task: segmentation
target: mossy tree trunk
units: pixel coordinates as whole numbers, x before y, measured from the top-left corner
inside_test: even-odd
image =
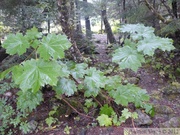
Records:
[[[72,44],[72,48],[70,49],[71,53],[72,56],[74,60],[78,62],[82,62],[84,60],[82,55],[80,51],[77,46],[77,43],[75,37],[76,32],[75,29],[74,22],[71,16],[73,13],[74,15],[73,11],[74,13],[74,8],[75,4],[73,0],[58,0],[58,7],[59,13],[60,25],[61,23],[62,30],[66,35]]]

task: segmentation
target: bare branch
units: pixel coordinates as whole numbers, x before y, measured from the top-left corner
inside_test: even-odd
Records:
[[[170,15],[174,18],[176,18],[174,14],[172,12],[171,8],[166,4],[164,0],[161,0],[161,2],[167,10]]]
[[[149,0],[145,0],[145,5],[150,9],[152,13],[154,13],[158,19],[162,21],[162,22],[167,24],[168,23],[169,23],[163,16],[159,14],[157,10],[147,1]]]

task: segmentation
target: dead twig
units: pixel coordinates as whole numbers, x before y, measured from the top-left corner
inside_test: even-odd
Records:
[[[82,116],[92,119],[95,119],[93,117],[86,115],[82,113],[81,113],[76,109],[66,100],[62,98],[63,101],[70,107],[77,113]]]

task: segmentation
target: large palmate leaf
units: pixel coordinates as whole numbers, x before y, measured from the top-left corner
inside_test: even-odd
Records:
[[[150,27],[146,27],[142,24],[128,24],[124,25],[120,28],[121,32],[126,32],[130,33],[132,38],[134,39],[132,40],[137,40],[143,38],[141,37],[147,38],[145,37],[150,37],[154,35],[153,32],[154,34],[154,28]]]
[[[60,60],[57,61],[60,66],[61,64],[60,77],[69,77],[70,72],[69,68],[65,63]]]
[[[75,64],[75,66],[71,71],[72,76],[76,79],[83,78],[86,72],[86,70],[85,69],[89,66],[85,63],[81,63],[79,64]]]
[[[42,33],[38,32],[38,29],[35,27],[31,28],[33,29],[27,30],[26,34],[26,38],[29,40],[38,39],[36,38],[41,38],[42,37]]]
[[[129,68],[133,70],[133,71],[137,71],[137,69],[141,66],[141,62],[142,63],[145,61],[143,55],[139,53],[138,52],[137,50],[129,46],[125,46],[125,47],[117,49],[113,55],[112,61],[119,64],[119,65],[122,69]]]
[[[100,126],[111,126],[112,124],[112,118],[108,117],[108,115],[102,114],[101,115],[97,117],[97,119],[99,123]]]
[[[104,72],[102,72],[98,70],[95,69],[97,68],[92,67],[94,68],[91,68],[87,69],[87,76],[86,76],[84,81],[87,86],[91,87],[95,87],[100,88],[98,87],[104,88],[106,83],[105,84],[106,80],[106,79],[103,73]]]
[[[108,93],[112,96],[110,97],[113,97],[116,103],[119,104],[126,106],[129,105],[127,104],[131,102],[135,103],[136,107],[139,107],[142,103],[144,101],[148,101],[149,99],[149,97],[144,89],[143,91],[142,89],[131,84],[127,84],[129,85],[122,85],[116,88],[118,89],[114,90],[113,90]]]
[[[38,32],[38,29],[35,27],[31,28],[33,29],[27,30],[27,31],[25,36],[30,43],[31,46],[36,49],[40,44],[40,40],[37,40],[42,37],[42,33]]]
[[[54,87],[54,91],[55,90],[57,95],[59,95],[60,93],[60,95],[64,94],[68,96],[72,96],[74,93],[75,92],[77,91],[76,85],[74,81],[69,79],[63,78],[61,78],[61,80],[60,78],[56,87]]]
[[[28,91],[24,92],[20,90],[19,92],[18,90],[17,96],[18,94],[17,103],[17,109],[21,110],[23,112],[25,111],[32,112],[32,110],[36,108],[40,103],[42,100],[43,102],[43,96],[41,92],[41,91],[36,92],[38,93],[32,93],[34,92]]]
[[[4,79],[6,75],[10,73],[10,72],[16,68],[16,64],[15,66],[13,66],[10,68],[0,73],[0,80]]]
[[[104,88],[106,83],[106,77],[102,74],[104,73],[95,69],[97,68],[91,68],[86,70],[88,71],[86,72],[87,76],[85,76],[84,82],[86,90],[85,92],[85,96],[90,97],[88,96],[94,95],[92,96],[97,96],[97,95],[100,90],[100,88]]]
[[[55,59],[62,58],[64,58],[64,51],[68,49],[71,45],[69,41],[66,36],[62,35],[49,34],[47,37],[43,37],[41,44],[37,50],[37,51],[40,55],[40,57],[46,60],[49,60],[51,57]]]
[[[112,97],[113,97],[116,103],[119,104],[124,105],[122,106],[127,106],[130,100],[128,100],[130,95],[130,91],[125,87],[127,86],[120,86],[122,87],[118,87],[117,90],[113,90],[109,92],[111,96]]]
[[[34,92],[36,92],[41,88],[39,87],[46,85],[44,84],[48,84],[54,86],[56,85],[58,80],[57,77],[60,76],[60,69],[61,69],[60,65],[55,62],[52,61],[46,62],[45,61],[41,59],[37,60],[32,59],[24,62],[17,68],[13,70],[13,78],[16,84],[18,84],[23,91],[28,91],[26,90],[30,89]]]
[[[13,34],[11,34],[7,36],[7,38],[2,45],[3,48],[5,48],[7,53],[11,55],[13,55],[17,53],[19,55],[21,55],[26,52],[26,49],[30,47],[30,45],[26,38],[20,33],[15,34],[17,35]]]
[[[172,46],[173,40],[171,39],[165,38],[155,37],[155,36],[151,38],[145,38],[142,40],[138,42],[138,48],[137,46],[138,51],[142,51],[146,56],[146,54],[150,56],[153,56],[156,49],[158,48],[164,51],[166,50],[169,51],[175,48],[174,47],[173,44]]]
[[[105,89],[109,91],[115,89],[113,88],[117,88],[120,84],[121,86],[121,79],[120,75],[117,75],[108,77],[107,76],[106,83]]]

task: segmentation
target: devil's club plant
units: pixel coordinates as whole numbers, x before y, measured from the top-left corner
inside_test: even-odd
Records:
[[[130,117],[137,118],[136,114],[128,112],[127,108],[129,103],[134,103],[136,107],[144,107],[146,112],[151,114],[153,113],[152,106],[148,103],[149,97],[146,91],[134,85],[129,84],[125,85],[122,85],[120,76],[106,76],[104,72],[98,70],[94,67],[90,67],[85,63],[77,63],[70,61],[61,61],[65,56],[65,50],[69,49],[71,45],[66,36],[62,35],[49,34],[45,36],[38,32],[36,28],[26,31],[26,35],[22,35],[21,33],[14,34],[10,34],[1,46],[5,48],[7,53],[11,55],[17,54],[20,55],[25,54],[28,48],[35,49],[31,53],[35,55],[30,59],[28,59],[4,71],[0,75],[0,79],[4,78],[7,74],[11,72],[13,81],[19,86],[20,90],[18,93],[17,104],[17,108],[20,112],[25,113],[31,112],[43,100],[42,98],[41,87],[48,85],[52,86],[52,88],[56,93],[56,97],[61,97],[62,95],[69,96],[73,96],[75,92],[79,91],[84,92],[84,97],[95,97],[100,94],[106,93],[106,96],[111,97],[117,105],[121,105],[125,107],[125,110],[122,116],[118,118],[112,107],[104,105],[101,110],[100,115],[97,119],[102,126],[119,125]],[[118,63],[121,69],[129,68],[135,71],[138,69],[145,60],[144,56],[147,55],[152,56],[156,48],[169,51],[173,49],[172,40],[167,38],[161,38],[154,35],[154,29],[150,27],[146,27],[140,23],[136,25],[126,25],[121,28],[121,32],[130,32],[131,39],[125,41],[124,47],[117,49],[113,55],[112,61]],[[32,102],[30,97],[37,99]],[[104,113],[108,109],[108,114]],[[105,119],[105,124],[103,121]]]
[[[163,38],[159,37],[154,34],[154,28],[150,27],[146,27],[142,24],[128,24],[126,25],[125,25],[120,28],[121,32],[126,32],[130,34],[131,39],[126,39],[124,46],[124,47],[117,49],[113,55],[112,61],[118,64],[119,64],[120,68],[122,69],[129,68],[133,70],[133,71],[137,71],[138,68],[142,66],[140,65],[145,62],[144,55],[153,56],[156,49],[160,49],[163,51],[169,51],[175,49],[173,45],[173,40],[168,38]]]

